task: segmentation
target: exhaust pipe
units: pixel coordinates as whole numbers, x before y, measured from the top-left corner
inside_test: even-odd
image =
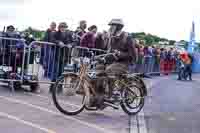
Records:
[[[104,104],[111,107],[115,109],[119,109],[120,108],[116,105],[105,101]]]

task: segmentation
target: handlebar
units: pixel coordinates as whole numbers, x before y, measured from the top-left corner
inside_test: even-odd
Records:
[[[102,54],[102,55],[95,56],[92,58],[93,62],[95,62],[96,65],[97,63],[102,63],[105,64],[107,60],[106,60],[106,57],[108,57],[108,56],[113,56],[115,58],[115,60],[118,60],[118,57],[115,55],[115,53],[107,53],[107,54]],[[96,62],[95,61],[96,61]]]
[[[104,62],[102,63],[106,63],[105,59],[106,57],[111,55],[114,56],[116,55],[113,53],[107,53],[109,54],[97,55],[99,56],[94,56],[94,53],[93,56],[90,58],[84,57],[78,58],[80,59],[72,58],[73,62],[80,63],[84,63],[88,64],[89,62],[90,65],[94,65]]]

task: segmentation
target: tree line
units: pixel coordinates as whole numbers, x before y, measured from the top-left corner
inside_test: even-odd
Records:
[[[133,32],[129,34],[134,38],[139,39],[137,40],[142,40],[144,43],[144,45],[149,45],[147,46],[155,45],[159,45],[161,41],[162,42],[163,42],[164,45],[171,45],[171,46],[175,44],[176,42],[175,40],[171,40],[157,36],[156,35],[148,34],[144,32],[135,32],[137,33],[135,33]],[[29,27],[23,31],[21,32],[26,32],[33,35],[33,37],[39,40],[40,40],[44,37],[45,33],[45,31],[40,30],[30,27]],[[186,48],[188,44],[188,41],[182,40],[178,42],[183,43]],[[196,43],[198,44],[199,47],[200,45],[200,43]]]

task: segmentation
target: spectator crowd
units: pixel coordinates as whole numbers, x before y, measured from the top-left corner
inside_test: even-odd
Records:
[[[188,62],[183,60],[182,59],[181,53],[174,48],[173,47],[169,48],[162,47],[158,45],[150,46],[145,45],[143,41],[135,39],[137,52],[137,61],[133,63],[133,65],[129,67],[132,72],[143,73],[154,73],[159,75],[162,74],[167,75],[171,73],[177,71],[175,72],[179,71],[179,63],[181,59],[184,63]],[[49,28],[45,31],[45,36],[42,41],[56,43],[59,47],[63,47],[63,46],[71,43],[75,43],[77,45],[82,47],[93,48],[104,50],[109,49],[106,45],[109,40],[109,35],[107,31],[99,32],[98,31],[98,27],[95,25],[91,25],[88,29],[87,23],[85,20],[81,20],[83,21],[80,21],[79,25],[76,30],[72,32],[68,28],[68,27],[67,23],[63,22],[59,23],[58,25],[54,22],[51,23]],[[26,44],[30,44],[33,40],[34,42],[34,38],[26,33],[21,36],[26,40]],[[50,55],[45,57],[51,58],[52,57],[56,57],[58,58],[54,59],[59,61],[58,56],[54,56],[59,53],[57,52],[63,52],[58,50],[58,48],[56,48],[55,53],[56,54],[54,55]],[[7,32],[11,33],[15,30],[13,26],[8,26],[7,28]],[[40,61],[40,62],[44,67],[45,68],[47,64],[44,60],[48,60],[50,59],[45,59]],[[42,48],[42,51],[41,56],[44,56],[44,50],[48,51],[48,47],[44,47],[46,48]],[[48,77],[58,77],[56,76],[51,76],[46,73],[45,75]],[[51,78],[53,82],[54,80],[55,82],[56,78]],[[13,35],[13,34],[9,34],[5,37],[9,37],[8,35],[14,36]],[[60,74],[57,75],[61,74],[61,70],[60,72],[55,72]],[[55,62],[59,64],[62,62]],[[62,58],[62,56],[59,57],[60,58]],[[16,37],[19,38],[19,36]],[[58,68],[53,68],[56,69]]]

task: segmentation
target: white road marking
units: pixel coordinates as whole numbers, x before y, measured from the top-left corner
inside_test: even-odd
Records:
[[[130,116],[130,124],[129,122],[130,126],[129,124],[130,128],[129,131],[130,129],[129,133],[137,133],[138,131],[136,117],[134,116]]]
[[[40,95],[39,94],[27,93],[33,96],[35,96],[48,100],[50,100],[50,98],[46,96]],[[65,104],[68,105],[73,106],[78,108],[81,107],[75,104],[70,103],[66,101],[60,101],[60,102]]]
[[[47,96],[36,94],[28,92],[26,92],[27,94],[38,97],[42,98],[49,101],[53,101],[51,100],[53,99]],[[67,102],[63,101],[60,101],[63,103],[67,105],[73,106],[76,107],[80,107],[78,105]],[[109,111],[107,110],[105,110],[108,111],[109,113],[110,109]],[[94,112],[94,111],[93,110],[93,112]]]
[[[145,116],[144,113],[144,111],[142,109],[141,113],[140,113],[142,118],[140,120],[140,115],[139,118],[139,127],[140,133],[147,133],[147,129],[144,116]]]
[[[106,129],[105,129],[94,124],[89,123],[85,121],[82,121],[78,119],[68,116],[63,115],[57,112],[55,112],[51,110],[35,105],[31,104],[27,102],[22,101],[17,99],[4,97],[5,96],[0,96],[0,98],[6,100],[10,102],[17,103],[27,106],[37,109],[41,111],[50,113],[52,114],[61,116],[65,118],[76,122],[91,128],[93,128],[100,131],[104,133],[114,133],[113,131]]]
[[[138,132],[138,129],[140,133],[147,133],[147,130],[145,120],[144,110],[142,109],[140,113],[138,115],[139,119],[138,117],[139,121],[139,130],[137,127],[137,120],[136,122],[135,117],[131,116],[131,123],[130,128],[131,132],[129,133],[133,133]],[[154,82],[150,81],[150,82],[146,84],[149,84],[147,87],[148,90],[151,91],[152,87],[156,84],[160,82],[161,80],[169,78],[167,77],[162,77],[161,79],[155,80]],[[28,94],[42,98],[49,100],[49,97],[37,94],[29,93]],[[64,103],[72,106],[75,106],[76,108],[77,105],[69,103],[65,103],[67,102]],[[150,97],[152,96],[147,96]]]
[[[139,118],[139,133],[147,133],[147,129],[145,121],[145,120],[144,116],[145,118],[144,110],[142,109],[139,114],[137,114]],[[130,129],[131,130],[130,133],[134,133],[138,130],[137,125],[137,120],[136,122],[135,117],[132,116],[131,118],[131,122]],[[147,85],[148,92],[151,91],[152,87],[156,84],[165,79],[167,79],[167,77],[165,77],[163,78],[157,79],[157,80],[153,82],[151,80],[150,82],[148,86]]]
[[[55,131],[42,127],[39,125],[26,121],[14,116],[8,114],[3,112],[0,112],[0,116],[5,117],[9,119],[14,120],[25,125],[32,127],[45,132],[48,133],[57,133]]]

